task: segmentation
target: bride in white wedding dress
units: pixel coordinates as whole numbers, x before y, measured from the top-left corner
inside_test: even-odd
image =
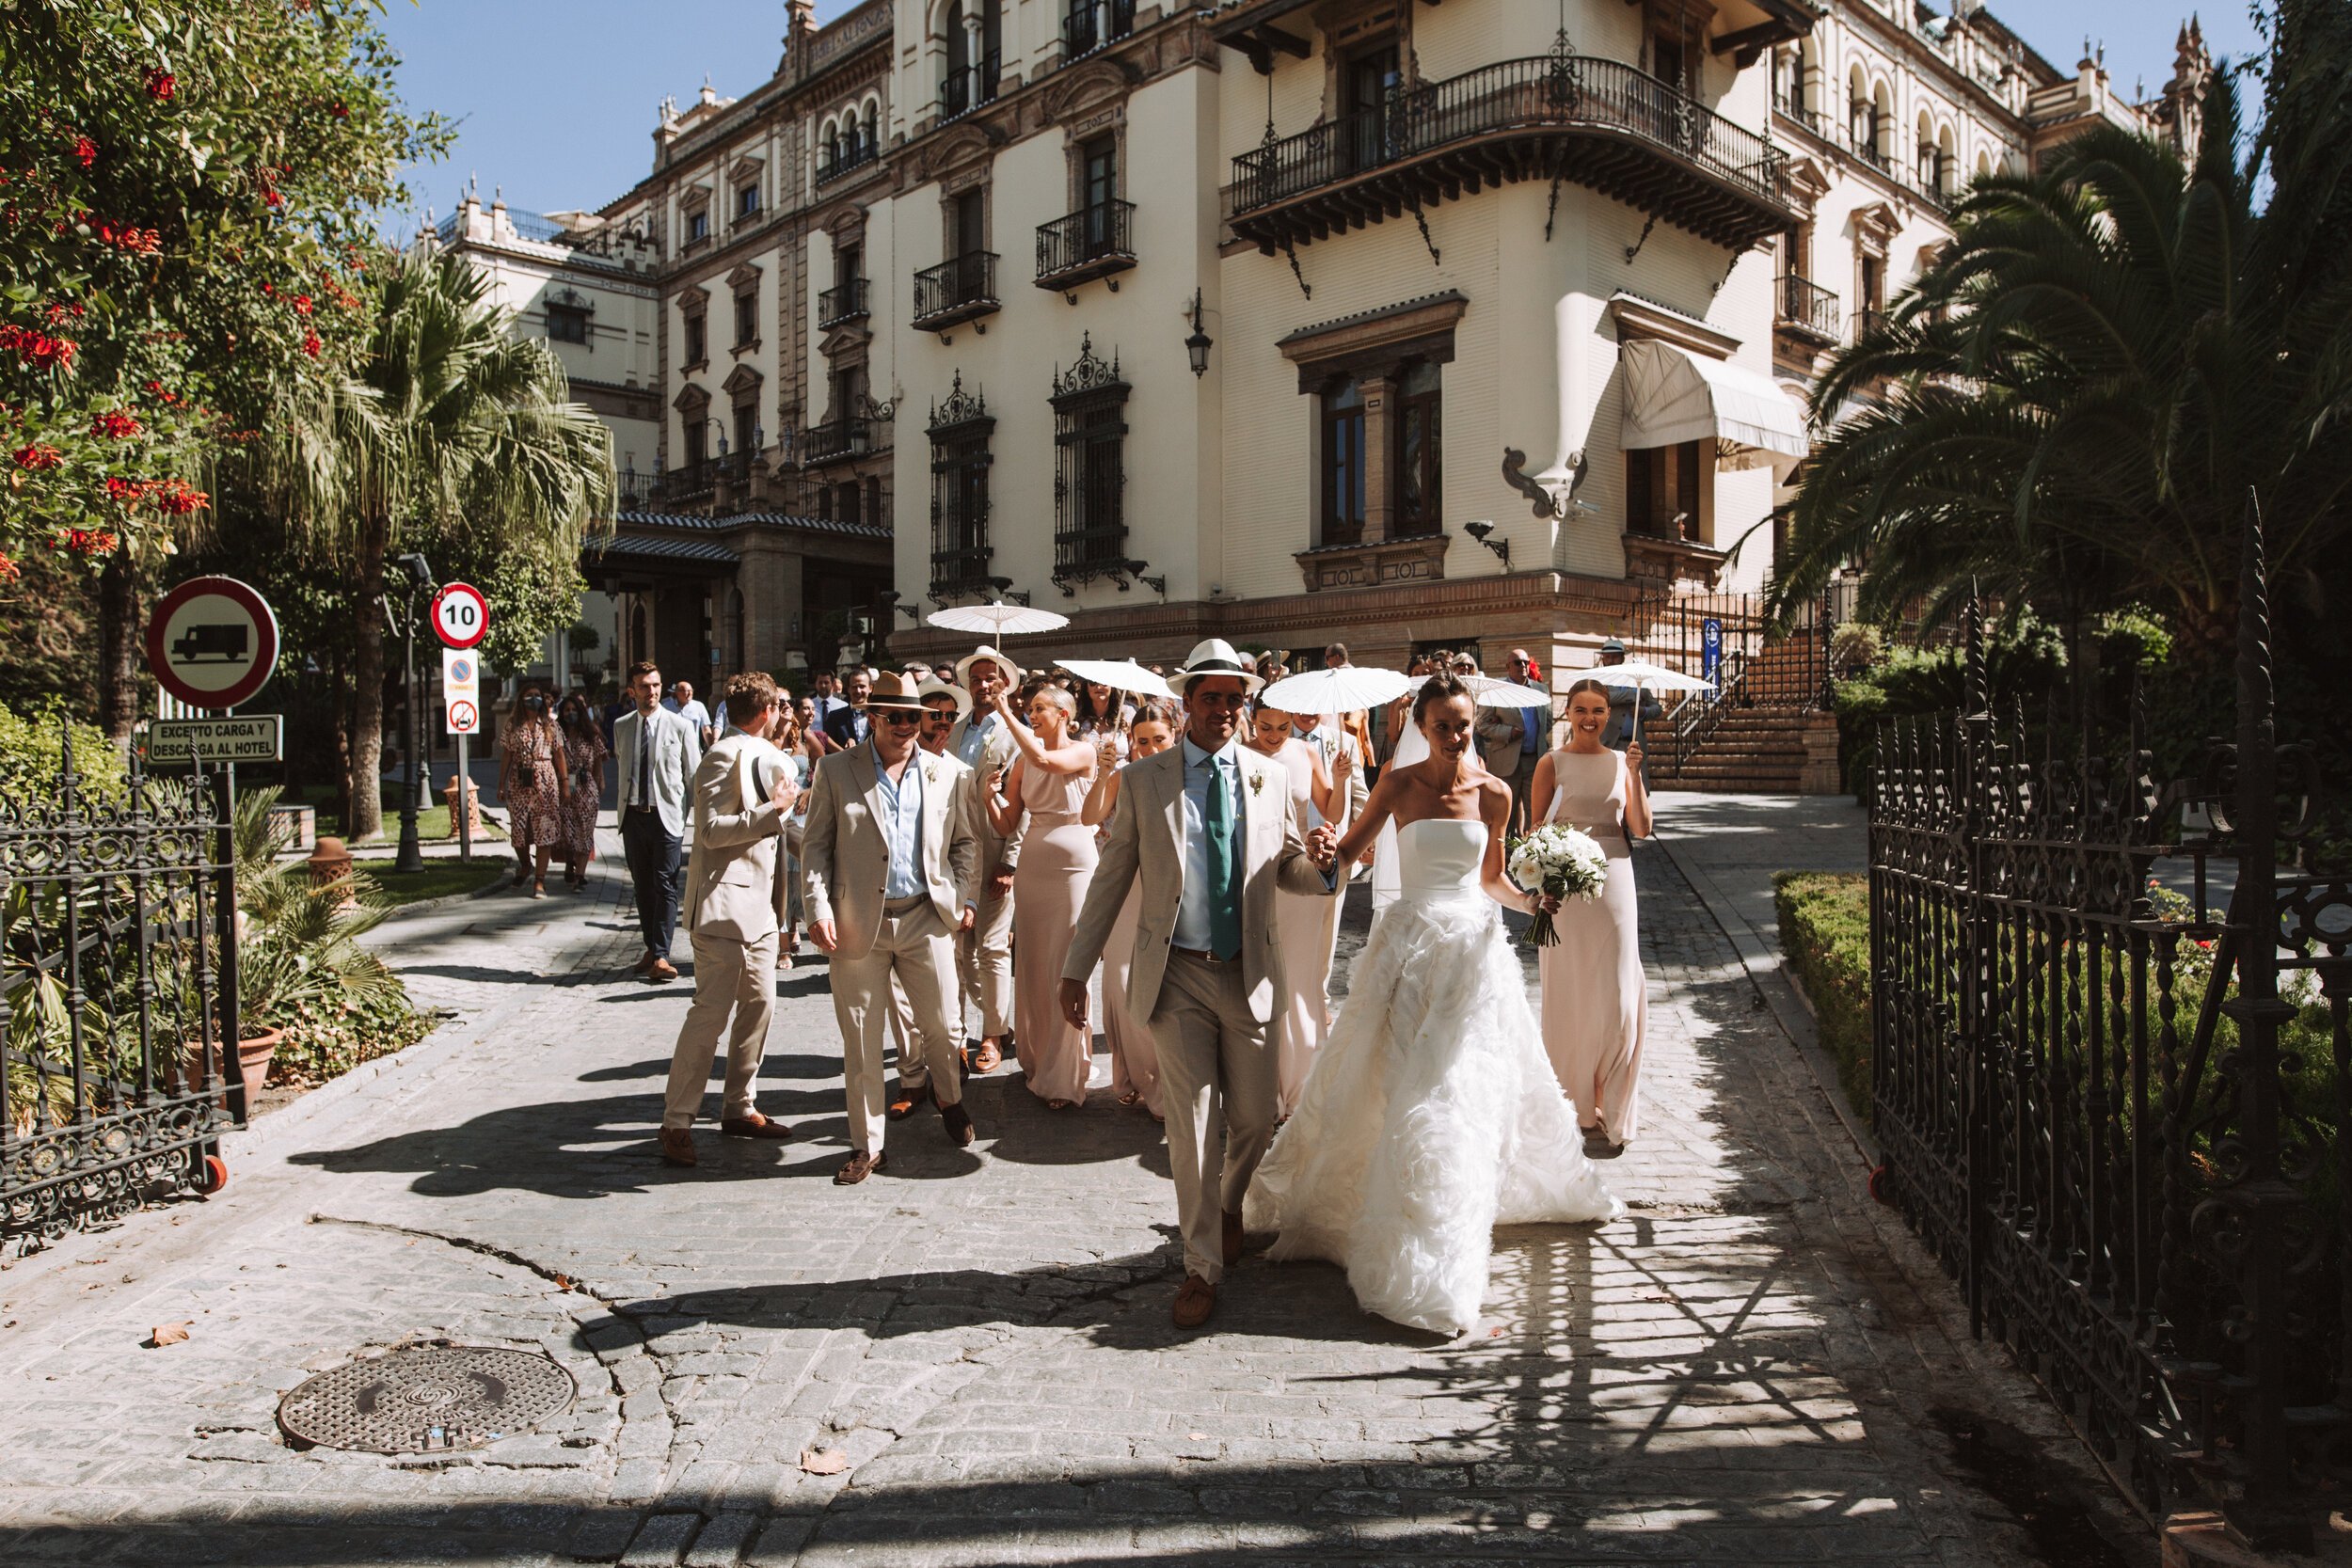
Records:
[[[1532,911],[1538,899],[1507,880],[1502,854],[1510,789],[1480,767],[1471,741],[1474,702],[1460,681],[1441,673],[1421,689],[1412,714],[1430,749],[1426,760],[1389,768],[1339,849],[1339,864],[1353,863],[1391,816],[1396,818],[1400,895],[1378,913],[1350,973],[1348,998],[1304,1085],[1299,1104],[1265,1156],[1244,1200],[1247,1228],[1279,1231],[1270,1259],[1324,1259],[1343,1265],[1363,1307],[1401,1324],[1450,1334],[1468,1330],[1480,1315],[1495,1224],[1611,1220],[1624,1212],[1582,1152],[1576,1114],[1554,1077],[1497,903]]]

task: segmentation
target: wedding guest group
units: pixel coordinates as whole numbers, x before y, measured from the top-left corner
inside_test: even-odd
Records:
[[[727,1060],[716,1119],[721,1137],[775,1143],[789,1136],[755,1093],[777,988],[803,929],[821,953],[842,1053],[848,1154],[833,1180],[852,1187],[888,1170],[888,1127],[932,1108],[949,1148],[978,1144],[968,1086],[1009,1068],[1049,1114],[1080,1114],[1098,1091],[1165,1135],[1184,1274],[1169,1311],[1184,1328],[1208,1322],[1252,1231],[1272,1232],[1268,1259],[1321,1258],[1342,1264],[1364,1307],[1403,1324],[1458,1333],[1476,1317],[1495,1223],[1606,1220],[1622,1211],[1593,1163],[1620,1157],[1638,1133],[1645,1005],[1631,846],[1651,829],[1636,716],[1655,705],[1623,687],[1580,678],[1558,698],[1524,649],[1494,678],[1460,652],[1417,658],[1406,694],[1384,710],[1296,711],[1265,699],[1288,664],[1208,639],[1165,677],[1173,701],[1020,662],[985,643],[948,666],[815,673],[799,697],[762,673],[729,677],[706,731],[691,687],[637,664],[612,739],[612,798],[636,898],[642,978],[673,979],[672,931],[683,914],[695,993],[675,1043],[660,1132],[661,1159],[687,1169],[722,1040]],[[606,752],[589,703],[525,686],[507,731],[501,780],[520,866],[561,858],[573,886],[584,880]],[[1550,823],[1589,836],[1608,872],[1590,899],[1516,886],[1504,868],[1513,833]],[[1330,991],[1342,905],[1356,878],[1371,880],[1375,919],[1336,1008]],[[1538,950],[1540,999],[1531,1006],[1502,914],[1548,911],[1561,940]],[[1346,647],[1330,645],[1321,668],[1354,672]]]

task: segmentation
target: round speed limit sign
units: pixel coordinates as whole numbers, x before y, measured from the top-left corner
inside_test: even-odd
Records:
[[[442,586],[432,600],[432,616],[435,628],[441,641],[450,647],[464,649],[475,646],[486,633],[487,610],[486,601],[481,591],[469,583],[454,581]]]

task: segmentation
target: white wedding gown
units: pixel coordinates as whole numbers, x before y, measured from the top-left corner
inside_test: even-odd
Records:
[[[1479,1319],[1495,1224],[1605,1221],[1624,1212],[1582,1151],[1576,1112],[1555,1081],[1498,907],[1479,887],[1486,829],[1478,821],[1423,818],[1399,832],[1400,896],[1378,913],[1350,973],[1348,998],[1305,1084],[1299,1104],[1261,1164],[1244,1203],[1248,1228],[1279,1231],[1270,1259],[1325,1259],[1343,1266],[1360,1305],[1384,1318],[1417,1328],[1459,1334]]]

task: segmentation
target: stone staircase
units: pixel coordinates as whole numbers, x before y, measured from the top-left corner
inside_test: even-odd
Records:
[[[1808,764],[1818,744],[1808,747],[1808,728],[1818,729],[1823,717],[1815,709],[1821,664],[1818,632],[1804,630],[1767,644],[1756,657],[1732,673],[1730,689],[1719,708],[1693,726],[1701,711],[1687,705],[1645,724],[1644,737],[1652,789],[1746,793],[1796,793],[1820,784],[1808,777]]]

